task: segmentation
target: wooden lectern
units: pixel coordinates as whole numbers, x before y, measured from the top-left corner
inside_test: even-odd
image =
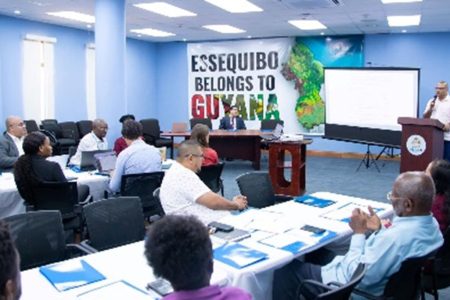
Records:
[[[304,195],[305,190],[305,181],[306,159],[306,145],[311,143],[311,140],[303,140],[301,141],[274,141],[269,143],[269,172],[275,194],[294,196]],[[285,169],[291,169],[291,176],[290,181],[285,180]],[[289,152],[292,160],[288,162],[285,161],[285,152]]]
[[[422,119],[406,117],[398,117],[398,123],[402,125],[401,152],[401,157],[400,172],[402,173],[408,171],[424,171],[431,160],[443,158],[443,150],[444,146],[443,133],[442,129],[444,125],[436,119]]]

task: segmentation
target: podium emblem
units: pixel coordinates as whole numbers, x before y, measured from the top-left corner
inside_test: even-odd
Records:
[[[426,143],[425,139],[421,136],[419,135],[412,135],[407,139],[406,146],[406,147],[408,151],[411,155],[418,156],[422,155],[426,150]]]

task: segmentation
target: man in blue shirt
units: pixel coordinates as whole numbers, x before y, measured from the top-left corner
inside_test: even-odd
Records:
[[[422,172],[407,172],[398,176],[388,197],[392,204],[396,216],[394,218],[391,226],[387,228],[381,225],[380,220],[371,207],[369,215],[357,209],[353,211],[349,225],[354,232],[351,241],[349,250],[345,255],[335,257],[328,265],[320,266],[301,262],[297,260],[278,270],[274,273],[273,300],[294,299],[300,282],[306,279],[313,279],[326,284],[332,281],[345,283],[349,281],[359,263],[367,264],[367,272],[358,287],[371,294],[382,295],[385,286],[390,276],[399,270],[402,262],[408,258],[425,256],[435,250],[442,245],[443,241],[437,222],[431,214],[431,207],[435,192],[433,181],[429,176]],[[366,240],[365,233],[370,230],[374,231]]]
[[[122,134],[128,147],[120,153],[117,159],[115,168],[109,186],[111,191],[115,192],[120,190],[122,175],[130,174],[147,173],[161,171],[161,156],[159,150],[152,146],[147,144],[141,139],[142,133],[142,126],[139,122],[132,120],[128,120],[123,125]]]

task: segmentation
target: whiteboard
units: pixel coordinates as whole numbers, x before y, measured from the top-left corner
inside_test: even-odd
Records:
[[[419,69],[397,69],[375,68],[346,69],[336,68],[326,68],[324,76],[325,103],[326,113],[325,124],[331,124],[342,125],[387,130],[401,131],[401,125],[397,124],[398,117],[417,117],[418,109],[419,77]]]

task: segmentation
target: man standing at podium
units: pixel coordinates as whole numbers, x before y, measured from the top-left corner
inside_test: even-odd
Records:
[[[436,87],[436,93],[434,97],[428,101],[426,108],[423,114],[423,118],[431,118],[439,120],[444,125],[442,129],[444,132],[444,159],[450,161],[450,98],[448,92],[448,84],[444,81],[440,81]]]

